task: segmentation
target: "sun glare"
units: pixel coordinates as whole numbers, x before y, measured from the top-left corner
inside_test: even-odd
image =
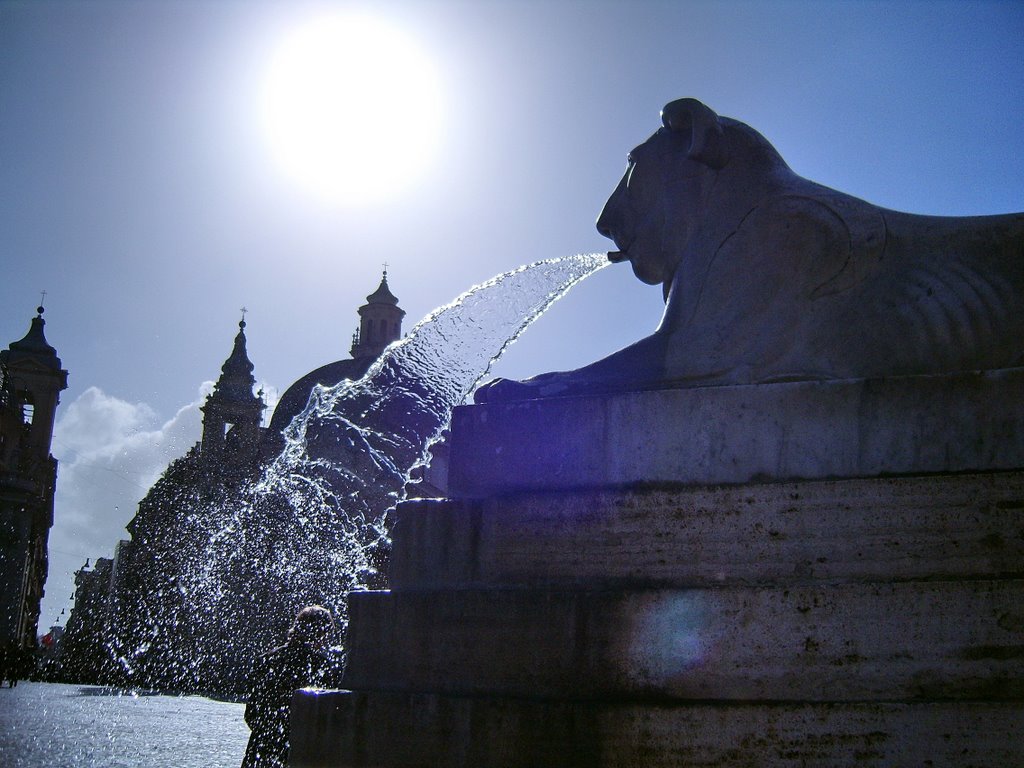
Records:
[[[287,35],[271,59],[263,93],[263,121],[272,151],[287,176],[327,201],[347,204],[370,203],[390,197],[416,179],[437,152],[441,115],[437,79],[432,61],[404,33],[374,18],[347,14],[317,18]]]

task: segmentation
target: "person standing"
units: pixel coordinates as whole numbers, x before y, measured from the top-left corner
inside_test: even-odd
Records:
[[[28,677],[31,664],[31,658],[28,653],[17,646],[12,644],[3,649],[2,663],[0,661],[0,687],[6,679],[10,688],[16,687],[20,678]]]
[[[2,687],[4,682],[16,677],[14,647],[0,646],[0,687]],[[13,679],[9,687],[14,687],[16,683]]]
[[[335,628],[332,614],[323,606],[307,606],[298,612],[284,645],[273,649],[260,657],[245,710],[245,721],[252,731],[241,768],[279,768],[287,765],[290,727],[290,705],[293,692],[302,687],[335,687],[339,685],[343,666],[337,654],[332,654],[328,649]]]

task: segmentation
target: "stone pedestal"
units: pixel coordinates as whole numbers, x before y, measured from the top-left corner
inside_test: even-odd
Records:
[[[347,691],[295,695],[292,764],[302,766],[530,766],[659,766],[1024,765],[1024,471],[1024,371],[1017,369],[957,376],[674,390],[467,407],[456,412],[451,439],[451,499],[410,501],[399,509],[389,591],[352,594]]]

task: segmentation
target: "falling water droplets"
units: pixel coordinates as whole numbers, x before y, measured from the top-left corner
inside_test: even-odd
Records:
[[[429,448],[448,426],[453,408],[466,400],[508,346],[539,316],[574,285],[608,263],[604,255],[580,255],[534,263],[500,275],[468,291],[417,324],[404,339],[391,345],[360,380],[314,389],[305,408],[285,431],[285,449],[260,477],[236,484],[231,492],[205,498],[187,483],[168,482],[172,464],[158,488],[180,513],[158,535],[180,543],[164,567],[173,573],[170,600],[151,595],[144,615],[128,622],[111,642],[110,655],[126,673],[142,668],[155,682],[172,681],[171,687],[201,686],[202,681],[239,675],[239,659],[250,658],[280,638],[280,628],[298,605],[318,603],[332,608],[343,628],[347,619],[345,596],[351,590],[381,586],[389,548],[387,511],[400,501],[412,470],[429,460]],[[176,469],[188,478],[187,461]]]

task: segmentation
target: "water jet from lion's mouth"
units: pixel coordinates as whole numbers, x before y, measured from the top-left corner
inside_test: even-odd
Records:
[[[437,435],[426,434],[419,422],[425,418],[435,424],[438,435],[447,425],[452,408],[468,399],[470,394],[504,352],[529,325],[578,282],[609,263],[604,254],[588,254],[536,262],[502,274],[475,287],[428,315],[402,340],[390,346],[359,382],[345,381],[333,387],[317,387],[306,408],[285,431],[288,444],[281,458],[287,461],[325,457],[318,449],[310,450],[310,424],[318,421],[322,425],[340,419],[346,432],[354,429],[362,439],[374,439],[373,432],[386,425],[388,450],[384,463],[398,467],[403,477],[416,461],[422,459],[429,440]],[[397,442],[408,440],[405,449],[415,456],[401,456]],[[317,442],[326,445],[340,441],[318,435]]]
[[[500,275],[473,288],[419,322],[404,339],[390,346],[361,380],[314,388],[306,407],[285,431],[286,448],[257,482],[224,499],[190,496],[187,488],[166,488],[169,494],[180,495],[181,502],[167,535],[190,544],[181,548],[173,589],[189,602],[187,616],[156,614],[136,617],[119,631],[109,646],[111,659],[131,677],[133,668],[153,655],[153,637],[178,638],[185,624],[194,624],[194,637],[221,637],[225,615],[247,629],[226,646],[220,641],[186,647],[169,640],[159,652],[168,654],[161,665],[189,679],[202,677],[200,670],[217,668],[224,656],[253,657],[271,638],[265,616],[288,615],[293,605],[323,604],[333,609],[343,629],[347,616],[345,597],[352,590],[381,585],[381,568],[389,551],[389,511],[403,497],[411,470],[429,460],[429,446],[443,435],[453,408],[466,400],[511,342],[571,287],[611,262],[602,253],[537,262]],[[262,601],[249,600],[254,585],[259,585]]]
[[[429,447],[443,436],[454,407],[465,401],[505,351],[527,327],[577,283],[610,263],[604,254],[588,254],[536,262],[502,274],[475,287],[421,320],[404,339],[391,345],[360,381],[315,388],[306,407],[285,432],[287,446],[256,490],[258,499],[284,500],[291,515],[284,541],[289,553],[268,565],[267,578],[308,596],[307,602],[336,601],[349,591],[379,583],[373,553],[389,541],[388,511],[402,498],[412,470],[430,461]],[[323,573],[322,562],[310,563],[306,551],[323,551],[330,541],[330,574]]]

